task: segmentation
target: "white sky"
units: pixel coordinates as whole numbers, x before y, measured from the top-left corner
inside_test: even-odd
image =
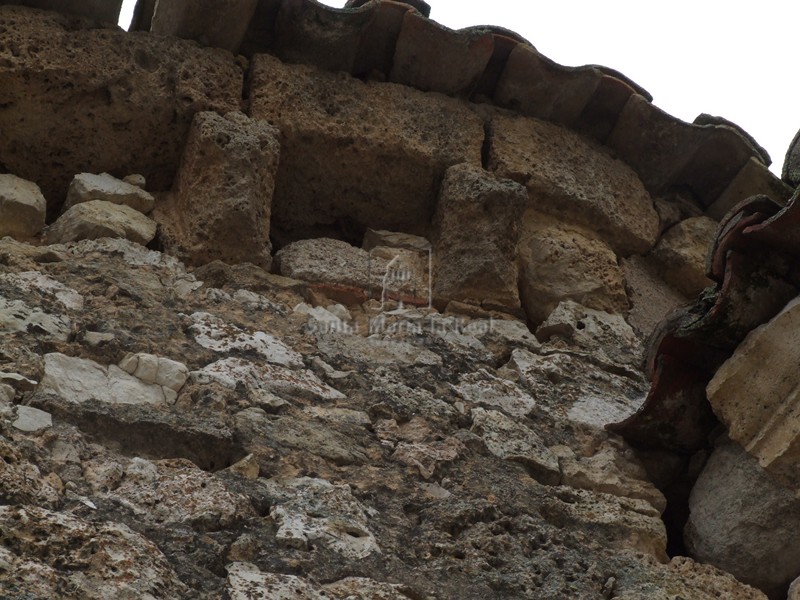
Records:
[[[693,0],[673,0],[668,3],[643,0],[482,0],[427,0],[432,7],[431,18],[453,29],[482,24],[499,25],[515,31],[530,40],[543,54],[564,65],[602,64],[620,71],[647,89],[654,96],[654,103],[671,114],[690,122],[702,112],[725,117],[741,126],[766,148],[774,162],[771,170],[779,174],[788,145],[800,127],[800,83],[796,65],[800,58],[796,41],[800,24],[800,3],[793,0]],[[125,0],[120,23],[127,27],[135,0]],[[345,0],[324,0],[324,4],[341,7]]]

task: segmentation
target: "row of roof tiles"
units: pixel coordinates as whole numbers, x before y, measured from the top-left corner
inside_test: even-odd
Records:
[[[198,10],[198,0],[172,0],[157,7],[157,0],[139,0],[131,27],[198,40],[202,44],[221,47],[249,56],[261,52],[273,53],[286,62],[309,64],[328,70],[342,71],[357,77],[394,82],[430,92],[437,92],[477,102],[488,102],[529,116],[556,122],[602,142],[637,171],[648,190],[656,196],[674,191],[689,193],[696,203],[718,219],[740,200],[762,193],[783,204],[793,191],[769,172],[770,157],[745,132],[726,120],[702,114],[694,124],[682,121],[657,108],[646,91],[617,71],[601,66],[564,67],[547,58],[523,37],[500,27],[480,26],[454,31],[426,17],[429,7],[421,0],[351,0],[345,9],[332,8],[313,0],[242,0],[235,12],[227,0],[202,0],[203,10]],[[91,5],[119,11],[120,0],[93,0],[80,9],[85,13]],[[57,5],[53,0],[14,0],[20,4]],[[71,0],[61,5],[71,11]]]

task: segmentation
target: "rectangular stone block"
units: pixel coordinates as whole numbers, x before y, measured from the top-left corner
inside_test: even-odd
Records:
[[[441,179],[449,165],[465,162],[480,166],[484,136],[483,121],[465,103],[437,94],[424,93],[398,84],[365,82],[347,76],[300,65],[287,65],[272,56],[258,54],[253,60],[251,83],[250,113],[253,118],[267,120],[281,130],[281,156],[273,206],[273,235],[282,242],[305,238],[328,236],[360,243],[366,228],[424,234],[432,216]]]
[[[492,118],[489,169],[501,177],[509,178],[524,184],[528,190],[531,208],[551,215],[565,222],[579,224],[592,229],[618,254],[624,256],[646,252],[654,246],[659,232],[659,220],[651,198],[638,176],[627,164],[616,158],[603,146],[568,129],[539,119],[498,113]]]

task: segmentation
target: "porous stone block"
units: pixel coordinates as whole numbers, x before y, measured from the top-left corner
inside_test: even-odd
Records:
[[[100,200],[128,206],[144,214],[151,212],[155,204],[153,196],[139,187],[118,179],[106,173],[98,174],[81,173],[75,176],[69,188],[64,208],[66,210],[78,204],[94,200]]]
[[[48,242],[54,244],[103,238],[124,238],[146,246],[155,236],[157,227],[155,222],[129,206],[98,200],[94,200],[75,205],[64,213],[47,231],[46,236]]]
[[[240,108],[243,80],[243,70],[232,55],[218,50],[198,47],[196,43],[168,37],[126,33],[115,26],[107,29],[66,15],[37,11],[16,6],[0,6],[0,29],[4,31],[0,63],[0,161],[9,172],[38,183],[47,199],[50,214],[57,214],[63,204],[69,184],[77,172],[108,173],[120,177],[136,171],[146,177],[153,192],[170,189],[193,114],[205,110],[226,112]]]
[[[527,192],[524,186],[508,179],[502,179],[477,166],[463,164],[448,168],[441,188],[434,223],[435,253],[434,296],[442,299],[463,301],[515,309],[520,307],[516,259],[520,230],[520,223],[527,201]]]
[[[270,219],[275,179],[280,153],[277,130],[265,122],[249,118],[241,113],[228,113],[224,117],[212,112],[201,112],[195,117],[176,180],[172,200],[160,217],[165,230],[164,241],[166,249],[191,264],[203,264],[218,260],[231,264],[250,262],[268,269],[271,264]]]
[[[520,292],[522,305],[530,321],[541,324],[563,300],[572,300],[589,308],[616,314],[624,314],[628,308],[628,301],[625,289],[623,273],[611,248],[602,241],[594,238],[586,231],[559,223],[543,215],[529,211],[524,217],[519,247],[520,263]]]
[[[195,40],[203,45],[221,48],[236,53],[240,47],[259,0],[160,0],[156,3],[151,22],[151,32],[160,34]]]
[[[618,254],[625,255],[647,252],[655,245],[659,231],[659,219],[652,200],[636,173],[626,164],[612,156],[607,149],[594,142],[560,126],[530,117],[511,116],[496,114],[491,121],[491,146],[489,154],[489,168],[499,176],[515,180],[527,186],[529,197],[528,206],[564,221],[583,225],[597,232]]]
[[[10,174],[0,174],[0,237],[9,236],[22,239],[39,235],[45,224],[46,202],[38,186],[34,183]]]
[[[312,237],[332,237],[360,243],[367,227],[424,234],[434,211],[439,184],[447,167],[465,162],[480,166],[484,133],[482,119],[464,103],[436,94],[428,94],[397,84],[368,82],[302,65],[287,65],[272,56],[258,55],[253,58],[250,113],[253,118],[267,120],[281,129],[281,156],[274,198],[272,227],[274,237],[281,243]]]

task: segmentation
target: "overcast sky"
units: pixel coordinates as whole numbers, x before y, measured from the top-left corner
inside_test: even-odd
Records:
[[[551,0],[544,2],[529,0],[427,0],[432,7],[431,18],[453,29],[482,24],[499,25],[514,30],[532,42],[540,52],[563,65],[601,64],[619,70],[647,89],[654,97],[654,103],[671,114],[690,122],[702,112],[725,117],[746,129],[772,155],[774,172],[779,173],[789,144],[800,126],[800,71],[797,67],[800,57],[796,40],[800,23],[800,3],[789,0],[728,0],[673,0],[669,3],[638,0]],[[125,0],[121,23],[129,22],[134,0]],[[345,0],[324,0],[325,4],[342,7]]]

